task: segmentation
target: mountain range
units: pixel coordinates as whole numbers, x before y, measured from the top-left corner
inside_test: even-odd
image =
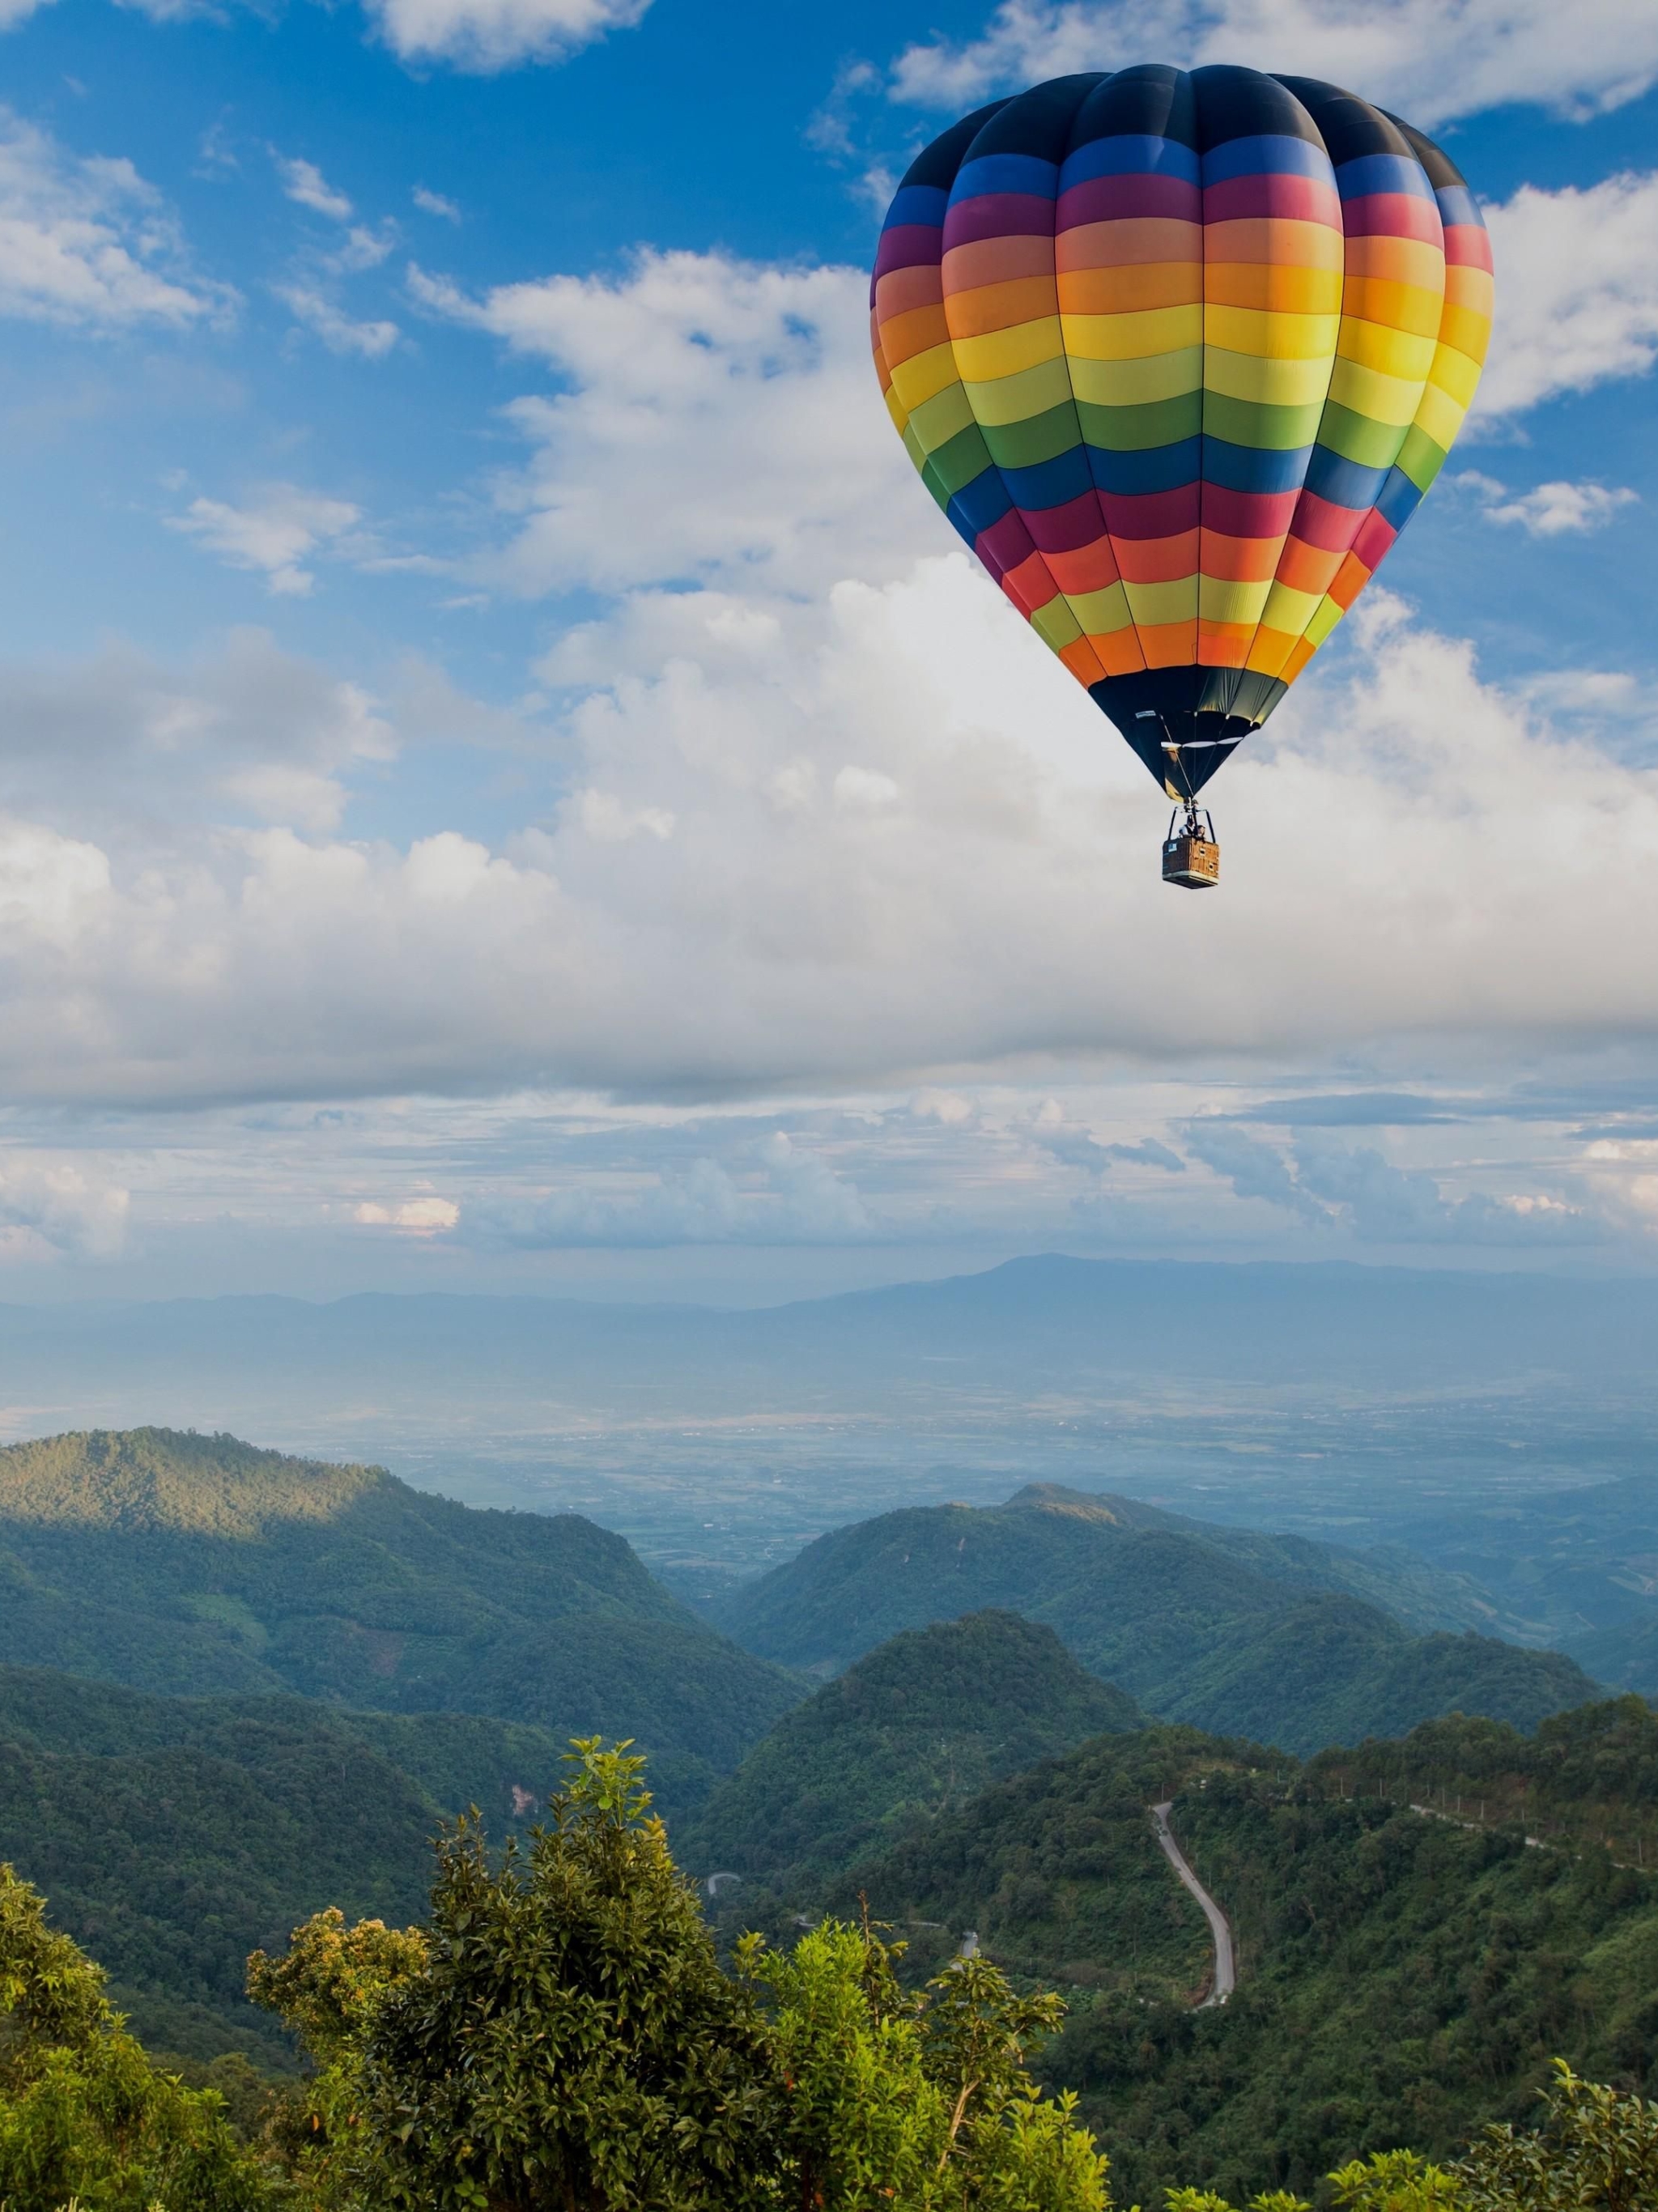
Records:
[[[1548,1713],[1593,1698],[1598,1686],[1572,1660],[1463,1629],[1412,1635],[1411,1625],[1491,1617],[1493,1610],[1468,1583],[1394,1551],[1363,1552],[1193,1522],[1120,1497],[1085,1495],[1049,1485],[1027,1486],[999,1510],[952,1506],[902,1510],[823,1535],[788,1564],[741,1586],[712,1608],[714,1620],[745,1649],[782,1664],[825,1676],[900,1632],[990,1606],[1011,1610],[1051,1627],[1087,1670],[1128,1692],[1149,1712],[1224,1733],[1246,1733],[1303,1753],[1368,1735],[1394,1735],[1437,1714],[1461,1709],[1529,1728]]]
[[[635,1736],[653,1747],[665,1802],[691,1803],[802,1693],[803,1686],[774,1664],[745,1653],[689,1612],[650,1576],[624,1540],[580,1516],[483,1510],[415,1490],[380,1469],[309,1462],[257,1449],[228,1437],[141,1429],[64,1436],[0,1451],[0,1663],[47,1667],[155,1691],[188,1693],[286,1692],[357,1707],[407,1712],[471,1711],[543,1726],[559,1739],[596,1732]]]

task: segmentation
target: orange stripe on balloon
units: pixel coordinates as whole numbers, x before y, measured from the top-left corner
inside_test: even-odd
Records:
[[[1054,280],[1051,275],[1024,276],[1002,283],[984,285],[960,292],[945,286],[945,313],[950,337],[957,339],[981,335],[1056,314],[1060,308]]]
[[[1111,677],[1142,672],[1147,665],[1138,632],[1131,626],[1114,633],[1090,635],[1089,641],[1093,647],[1106,675]]]
[[[1121,574],[1110,538],[1103,535],[1091,544],[1071,551],[1050,551],[1044,556],[1059,588],[1069,597],[1107,588],[1120,580]]]
[[[1289,655],[1300,641],[1290,634],[1262,625],[1256,632],[1244,665],[1252,671],[1276,677],[1282,675]]]
[[[1328,590],[1344,556],[1343,550],[1331,550],[1311,544],[1292,535],[1286,539],[1276,573],[1278,579],[1291,590],[1321,596]]]
[[[1287,684],[1292,684],[1311,659],[1317,648],[1306,636],[1296,641],[1280,672],[1281,679]]]
[[[1121,537],[1113,539],[1114,550],[1124,580],[1137,584],[1154,584],[1176,581],[1196,576],[1199,572],[1199,532],[1196,527],[1165,538],[1137,539]]]
[[[1350,551],[1344,558],[1334,580],[1329,587],[1329,597],[1345,611],[1370,580],[1373,571]]]
[[[938,303],[944,296],[941,273],[938,264],[912,264],[884,274],[877,282],[874,298],[875,313],[884,320],[922,306]]]
[[[1086,686],[1103,679],[1107,673],[1090,641],[1084,635],[1060,649],[1058,657],[1078,681]]]
[[[1138,626],[1138,635],[1146,668],[1193,665],[1196,659],[1198,623],[1195,617],[1171,623]]]
[[[1057,287],[1059,312],[1072,315],[1104,315],[1198,303],[1205,297],[1204,270],[1200,260],[1074,269],[1060,276]]]
[[[1199,619],[1198,626],[1198,660],[1204,665],[1241,668],[1244,665],[1256,631],[1253,623],[1224,623]]]
[[[896,368],[908,359],[949,342],[951,336],[943,304],[920,307],[884,321],[880,325],[882,344],[890,367]]]
[[[944,289],[951,293],[1053,271],[1054,259],[1054,240],[1039,234],[1018,234],[973,240],[954,247],[943,255],[938,268]]]
[[[1199,568],[1201,574],[1226,581],[1269,581],[1276,574],[1282,540],[1278,538],[1248,538],[1226,535],[1206,527],[1200,532]]]
[[[1059,597],[1059,588],[1041,552],[1035,550],[1005,574],[1001,580],[1002,590],[1028,616]]]

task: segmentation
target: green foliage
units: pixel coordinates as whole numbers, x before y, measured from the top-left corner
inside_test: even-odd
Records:
[[[676,1831],[681,1856],[695,1866],[787,1879],[792,1871],[835,1872],[892,1838],[901,1826],[960,1806],[990,1783],[1045,1755],[1068,1750],[1091,1735],[1141,1725],[1132,1699],[1085,1674],[1051,1632],[1007,1613],[986,1612],[896,1637],[782,1717],[684,1829]]]
[[[46,1926],[44,1899],[7,1866],[0,1866],[0,2203],[9,2212],[59,2212],[67,2204],[91,2212],[255,2212],[274,2198],[264,2170],[239,2142],[214,2091],[191,2089],[153,2066],[104,1996],[102,1972],[67,1937]]]
[[[544,1802],[559,1772],[560,1742],[541,1731],[478,1717],[358,1715],[283,1696],[176,1700],[38,1671],[0,1670],[0,1853],[52,1897],[58,1923],[95,1949],[113,1978],[117,1997],[149,2046],[204,2060],[240,2048],[270,2068],[292,2069],[292,2051],[244,1997],[245,1962],[251,1949],[277,1944],[325,1899],[349,1912],[409,1922],[422,1912],[430,1879],[429,1839],[442,1820],[476,1802],[501,1824]]]
[[[1498,1723],[1455,1714],[1417,1728],[1398,1742],[1364,1742],[1353,1750],[1327,1753],[1313,1763],[1312,1771],[1326,1787],[1421,1802],[1452,1818],[1488,1823],[1516,1819],[1541,1838],[1582,1847],[1610,1849],[1615,1856],[1638,1864],[1658,1866],[1658,1716],[1642,1697],[1631,1696],[1589,1704],[1545,1719],[1531,1737]]]
[[[790,1563],[741,1588],[715,1613],[749,1650],[793,1666],[839,1670],[897,1632],[987,1607],[1005,1608],[1052,1626],[1083,1665],[1160,1716],[1309,1753],[1330,1743],[1406,1728],[1440,1711],[1479,1711],[1529,1728],[1546,1714],[1593,1697],[1596,1685],[1570,1659],[1446,1628],[1468,1620],[1466,1593],[1419,1562],[1198,1523],[1113,1496],[1094,1498],[1042,1486],[993,1510],[957,1505],[897,1511],[818,1539]]]
[[[1407,2144],[1442,2160],[1487,2118],[1521,2119],[1551,2056],[1562,2052],[1583,2070],[1653,2087],[1658,2061],[1658,1882],[1594,1854],[1527,1849],[1518,1829],[1473,1832],[1382,1801],[1325,1798],[1295,1774],[1216,1770],[1175,1797],[1172,1823],[1199,1876],[1229,1911],[1239,1953],[1239,1991],[1224,2011],[1139,2004],[1111,1994],[1081,1996],[1042,2070],[1077,2087],[1126,2186],[1142,2197],[1197,2173],[1232,2193],[1278,2186],[1309,2193],[1335,2160]],[[1028,1968],[1052,1972],[1052,1956],[1035,1955]],[[1044,1829],[1025,1835],[1026,1848],[1043,1849]]]
[[[1556,2062],[1556,2080],[1546,2097],[1547,2116],[1542,2130],[1522,2133],[1506,2124],[1488,2128],[1459,2170],[1470,2212],[1648,2212],[1658,2200],[1658,2105],[1612,2087],[1581,2080],[1564,2062]]]
[[[1175,1792],[1186,1774],[1228,1760],[1264,1760],[1267,1755],[1246,1746],[1223,1744],[1187,1729],[1163,1728],[1094,1740],[1065,1759],[1046,1761],[987,1790],[968,1808],[907,1837],[829,1889],[830,1901],[845,1909],[859,1887],[886,1920],[943,1923],[937,1939],[917,1935],[915,1948],[923,1956],[954,1948],[957,1932],[971,1926],[996,1960],[1020,1976],[1187,2003],[1199,1992],[1211,1966],[1211,1941],[1200,1909],[1174,1877],[1154,1840],[1146,1806]]]
[[[411,1488],[378,1468],[333,1466],[257,1450],[232,1438],[148,1429],[64,1436],[0,1449],[0,1663],[31,1664],[173,1693],[285,1690],[367,1709],[480,1711],[550,1726],[562,1741],[592,1727],[622,1728],[682,1761],[704,1790],[801,1693],[799,1686],[709,1631],[653,1579],[625,1541],[580,1516],[479,1510]]]

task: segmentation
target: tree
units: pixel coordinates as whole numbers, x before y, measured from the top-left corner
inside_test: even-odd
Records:
[[[0,2203],[9,2212],[56,2212],[70,2203],[87,2212],[254,2212],[274,2201],[270,2176],[234,2136],[215,2092],[192,2089],[154,2067],[105,1996],[103,1972],[68,1938],[46,1926],[45,1899],[8,1866],[0,1865]]]

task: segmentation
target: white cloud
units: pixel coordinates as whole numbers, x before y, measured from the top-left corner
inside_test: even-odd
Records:
[[[1186,1125],[1181,1133],[1192,1155],[1228,1182],[1236,1197],[1263,1201],[1315,1228],[1348,1228],[1363,1243],[1402,1247],[1442,1244],[1500,1245],[1597,1242],[1607,1234],[1600,1215],[1549,1193],[1521,1193],[1494,1197],[1482,1192],[1447,1199],[1435,1175],[1400,1167],[1373,1147],[1351,1147],[1318,1132],[1303,1133],[1286,1151],[1227,1123],[1201,1119]]]
[[[324,291],[309,283],[297,283],[272,287],[276,294],[300,322],[313,331],[334,353],[370,359],[382,359],[396,346],[401,335],[398,325],[386,319],[354,319]]]
[[[1269,70],[1288,70],[1351,86],[1424,126],[1513,101],[1538,102],[1578,116],[1614,107],[1637,97],[1658,76],[1658,12],[1620,0],[1582,0],[1569,11],[1544,0],[1382,0],[1358,8],[1347,0],[1002,0],[981,37],[959,43],[939,38],[907,48],[891,72],[894,97],[928,107],[964,109],[994,93],[1072,71],[1117,68],[1155,56],[1183,64],[1241,63]]]
[[[295,485],[277,483],[267,487],[243,507],[198,496],[182,515],[168,518],[168,526],[193,537],[233,567],[264,574],[269,592],[282,596],[307,597],[314,587],[314,574],[302,564],[315,553],[357,527],[361,511],[352,503],[308,492]]]
[[[351,1211],[351,1218],[360,1225],[391,1228],[402,1233],[428,1237],[454,1230],[460,1218],[460,1208],[455,1202],[435,1196],[428,1196],[388,1204],[374,1201],[359,1202]]]
[[[278,648],[264,630],[236,630],[203,656],[171,667],[125,647],[107,644],[90,660],[59,665],[0,664],[0,720],[8,733],[0,763],[0,801],[15,823],[0,850],[0,918],[9,897],[25,900],[35,927],[58,938],[98,908],[111,884],[111,864],[103,846],[78,841],[65,849],[59,833],[90,828],[99,838],[148,865],[163,824],[175,836],[200,836],[203,824],[228,822],[283,823],[318,834],[338,828],[354,774],[386,763],[396,750],[392,730],[362,690]]]
[[[1608,524],[1621,511],[1638,502],[1638,495],[1627,487],[1611,487],[1592,481],[1551,481],[1510,497],[1504,485],[1477,471],[1466,471],[1453,481],[1473,492],[1481,500],[1487,520],[1500,526],[1521,527],[1531,538],[1547,538],[1567,534],[1587,534]]]
[[[432,191],[422,185],[416,185],[411,191],[412,204],[422,211],[458,225],[462,222],[461,210],[452,199]]]
[[[865,1243],[886,1233],[869,1212],[855,1186],[835,1172],[823,1159],[779,1131],[763,1142],[752,1170],[735,1175],[714,1158],[699,1158],[683,1170],[653,1176],[629,1190],[607,1194],[586,1184],[526,1199],[494,1198],[467,1210],[459,1234],[471,1243],[530,1249],[720,1243],[773,1244]]]
[[[464,70],[488,74],[525,62],[556,62],[613,30],[632,27],[643,19],[651,0],[365,0],[386,43],[405,62],[442,61]]]
[[[1584,392],[1612,379],[1645,374],[1658,357],[1658,172],[1622,173],[1589,187],[1548,191],[1524,185],[1505,203],[1485,207],[1497,271],[1497,306],[1492,349],[1474,405],[1478,417],[1511,414],[1560,392]]]
[[[28,1254],[29,1248],[80,1259],[105,1261],[118,1257],[125,1245],[130,1211],[129,1190],[111,1181],[100,1179],[73,1162],[9,1150],[0,1150],[0,1251],[12,1256]]]
[[[100,331],[155,325],[183,328],[224,320],[234,310],[237,296],[230,288],[202,278],[191,269],[179,225],[161,198],[126,160],[73,155],[44,132],[0,109],[0,313]]]
[[[307,159],[274,156],[285,196],[290,200],[337,222],[349,222],[354,211],[351,199],[328,184],[317,166]]]
[[[536,453],[525,474],[502,480],[498,496],[517,533],[498,563],[500,580],[525,592],[693,580],[823,588],[845,574],[884,575],[938,541],[938,526],[878,398],[867,352],[867,275],[848,268],[779,269],[686,252],[640,255],[623,279],[559,277],[497,289],[477,301],[447,282],[412,270],[410,289],[426,308],[495,334],[517,354],[545,362],[571,389],[520,400],[508,412]]]

